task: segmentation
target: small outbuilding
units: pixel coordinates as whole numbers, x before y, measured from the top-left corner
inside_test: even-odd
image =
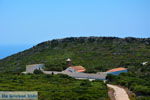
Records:
[[[127,68],[125,68],[119,67],[121,68],[117,68],[109,70],[106,72],[108,74],[119,75],[119,74],[124,72],[128,72]]]

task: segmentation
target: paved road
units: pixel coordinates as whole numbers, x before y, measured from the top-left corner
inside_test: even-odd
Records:
[[[114,89],[114,95],[116,100],[130,100],[128,96],[128,95],[124,89],[114,85],[108,84],[107,85],[107,86],[113,89]]]

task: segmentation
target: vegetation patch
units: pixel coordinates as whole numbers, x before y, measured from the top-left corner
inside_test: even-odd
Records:
[[[69,77],[65,75],[46,75],[42,74],[24,75],[0,74],[0,91],[38,91],[39,95],[39,100],[108,100],[107,89],[106,85],[101,81],[95,81],[91,82],[87,80],[77,80],[73,78]]]

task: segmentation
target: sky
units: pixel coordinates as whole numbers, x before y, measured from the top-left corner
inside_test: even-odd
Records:
[[[145,38],[150,37],[150,0],[0,0],[0,58],[4,57],[17,52],[31,47],[41,42],[58,38],[70,37],[89,36],[105,36],[128,37],[134,37]],[[4,52],[8,52],[11,51],[11,53],[6,53]],[[2,56],[3,53],[6,56]],[[17,48],[18,45],[18,50]]]

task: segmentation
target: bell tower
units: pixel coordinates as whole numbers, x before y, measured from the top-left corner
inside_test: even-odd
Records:
[[[68,67],[72,66],[72,62],[70,58],[69,57],[66,61],[66,63]]]

